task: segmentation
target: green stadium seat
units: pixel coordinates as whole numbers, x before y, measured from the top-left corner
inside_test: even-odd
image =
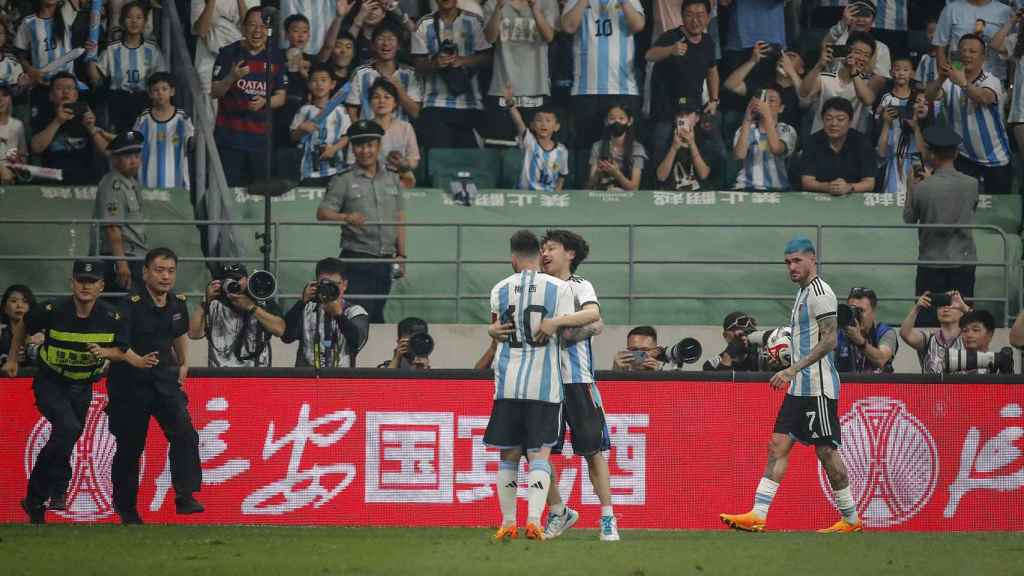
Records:
[[[459,172],[469,172],[478,189],[494,188],[498,187],[501,174],[501,158],[498,151],[490,149],[431,149],[428,153],[427,179],[433,188],[447,188],[450,181],[455,178]]]
[[[500,187],[507,189],[516,189],[523,164],[523,151],[518,148],[508,148],[500,150],[501,158],[501,174]]]
[[[574,151],[575,158],[572,162],[572,178],[575,182],[575,188],[583,190],[588,189],[588,181],[590,173],[590,149],[579,149]]]

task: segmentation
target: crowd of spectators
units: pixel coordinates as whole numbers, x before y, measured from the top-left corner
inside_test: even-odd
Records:
[[[520,187],[549,191],[565,188],[694,190],[731,188],[753,191],[808,190],[840,195],[856,192],[900,193],[931,174],[923,130],[933,124],[949,124],[962,138],[955,169],[979,180],[985,193],[1008,193],[1012,186],[1010,131],[1024,138],[1024,88],[1012,83],[1024,46],[1016,41],[1023,13],[1001,0],[958,0],[939,7],[898,0],[828,0],[806,3],[801,14],[782,0],[282,0],[272,29],[257,0],[192,0],[184,18],[194,44],[194,63],[216,121],[215,139],[229,185],[246,185],[265,175],[267,159],[287,148],[299,148],[296,171],[307,185],[320,185],[355,162],[345,133],[356,119],[374,120],[385,129],[381,157],[398,151],[414,170],[426,149],[476,147],[489,143],[517,143],[524,153]],[[91,36],[87,0],[7,1],[0,33],[0,156],[9,163],[32,162],[63,170],[67,184],[95,184],[103,173],[102,154],[115,134],[134,128],[146,134],[141,178],[147,187],[188,187],[192,121],[174,107],[175,83],[158,40],[163,5],[147,0],[106,0],[99,39]],[[30,131],[12,114],[7,95],[30,106]],[[586,174],[572,174],[571,153],[586,158]],[[926,31],[927,43],[911,43],[911,25]],[[0,178],[9,184],[18,177],[5,163]],[[267,131],[275,132],[269,152]]]

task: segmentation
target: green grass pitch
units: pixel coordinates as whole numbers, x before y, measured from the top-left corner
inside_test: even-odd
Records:
[[[74,576],[123,574],[153,576],[168,574],[217,575],[243,574],[257,576],[281,574],[539,575],[565,574],[642,576],[660,574],[824,575],[940,574],[973,575],[1024,574],[1024,533],[947,534],[901,533],[868,533],[834,536],[800,533],[749,533],[622,530],[622,542],[601,543],[593,530],[571,530],[559,539],[540,543],[523,540],[504,543],[489,542],[490,529],[410,529],[376,528],[149,526],[140,527],[52,525],[48,526],[4,525],[0,527],[0,573],[9,576],[35,574]]]

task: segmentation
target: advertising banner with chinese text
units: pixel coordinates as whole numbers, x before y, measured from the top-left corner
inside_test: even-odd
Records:
[[[493,487],[498,455],[480,442],[491,411],[491,380],[426,379],[198,378],[187,382],[191,413],[200,436],[204,481],[199,498],[208,510],[197,516],[175,516],[165,437],[153,421],[140,477],[139,511],[149,523],[441,526],[490,526],[501,519]],[[1024,510],[1024,386],[1009,384],[872,383],[844,383],[840,405],[844,457],[860,512],[869,528],[924,531],[1017,530]],[[783,394],[758,383],[646,380],[601,383],[613,445],[609,458],[614,506],[622,528],[718,529],[718,513],[748,511],[765,463],[766,447]],[[19,505],[31,465],[49,435],[49,425],[35,409],[29,378],[18,378],[0,386],[0,467],[0,522],[26,521]],[[105,387],[100,383],[74,455],[68,512],[49,512],[48,521],[102,522],[118,520],[111,507],[110,463],[116,446],[107,426]],[[837,519],[827,482],[811,448],[796,446],[769,517],[768,529],[807,530],[828,526]],[[581,527],[596,527],[599,510],[582,458],[554,457],[561,474],[558,486],[567,502],[581,511]],[[525,521],[525,490],[519,508]]]

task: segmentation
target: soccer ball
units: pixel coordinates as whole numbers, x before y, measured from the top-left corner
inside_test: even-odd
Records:
[[[766,339],[763,349],[764,354],[769,366],[775,369],[781,369],[790,366],[791,362],[791,331],[789,327],[781,327],[773,330]]]

